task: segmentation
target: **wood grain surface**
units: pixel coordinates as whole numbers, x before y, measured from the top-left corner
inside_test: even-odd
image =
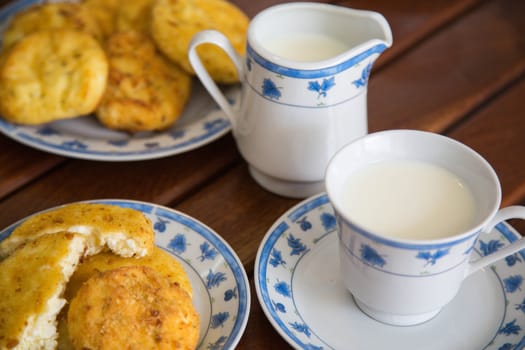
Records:
[[[455,0],[423,1],[357,0],[353,1],[322,1],[338,5],[377,11],[383,14],[391,25],[394,39],[393,47],[384,53],[373,67],[368,89],[368,109],[369,131],[405,128],[431,131],[449,136],[470,146],[490,162],[500,177],[503,193],[502,206],[525,203],[525,0]],[[300,200],[276,196],[264,190],[253,181],[230,133],[220,139],[197,149],[181,154],[160,159],[128,162],[103,162],[72,159],[39,151],[0,135],[0,227],[4,227],[34,212],[60,204],[86,199],[117,198],[141,200],[168,206],[186,213],[214,229],[233,247],[243,263],[252,284],[252,302],[249,323],[237,349],[287,349],[291,348],[273,328],[263,313],[253,289],[253,269],[256,252],[265,233],[278,217]],[[261,1],[235,0],[236,4],[251,17],[268,6],[287,1],[265,0]],[[510,224],[525,233],[525,222],[514,219]],[[8,5],[10,1],[2,0],[0,4]]]

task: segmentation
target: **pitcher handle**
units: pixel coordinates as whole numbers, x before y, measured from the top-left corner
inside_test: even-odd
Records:
[[[515,253],[525,248],[525,239],[523,237],[509,245],[490,254],[480,258],[470,263],[466,271],[465,277],[499,260]],[[482,231],[481,235],[492,231],[497,224],[508,219],[525,219],[525,206],[509,206],[498,211],[495,216],[491,219],[487,225]]]
[[[188,54],[189,56],[189,60],[197,76],[215,101],[228,117],[234,128],[236,119],[234,111],[227,99],[218,87],[207,71],[198,55],[196,50],[199,45],[204,44],[213,44],[221,48],[230,58],[234,64],[237,70],[239,78],[242,80],[244,76],[243,73],[243,59],[235,50],[226,36],[215,30],[203,30],[195,35],[190,42]]]

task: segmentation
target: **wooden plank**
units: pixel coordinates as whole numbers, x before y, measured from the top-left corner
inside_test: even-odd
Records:
[[[519,203],[525,200],[525,167],[523,163],[523,156],[525,152],[525,138],[523,134],[525,127],[525,104],[523,98],[525,94],[525,78],[523,78],[498,98],[453,130],[449,136],[465,143],[478,152],[491,164],[500,178],[503,194],[502,205],[506,206]]]
[[[502,188],[502,207],[519,204],[525,205],[525,167],[523,163],[523,156],[525,152],[525,138],[523,134],[525,127],[525,104],[523,98],[525,94],[525,77],[505,91],[502,95],[494,100],[484,108],[452,131],[450,136],[468,145],[479,153],[491,164],[498,175]],[[509,222],[521,233],[525,233],[525,220],[513,220]]]
[[[171,157],[149,161],[117,163],[73,160],[43,177],[37,182],[28,186],[23,191],[15,193],[0,203],[0,227],[4,227],[30,214],[43,209],[65,203],[82,200],[106,198],[120,198],[141,200],[161,204],[167,204],[172,201],[176,201],[191,195],[192,191],[205,185],[210,179],[218,176],[228,168],[232,167],[240,159],[231,136],[227,136],[214,143],[190,152]]]
[[[61,164],[64,160],[62,157],[49,154],[27,147],[0,135],[0,199],[20,188],[55,167]]]
[[[416,2],[409,0],[385,1],[379,1],[359,0],[357,1],[338,1],[337,4],[353,8],[367,10],[376,11],[384,15],[392,28],[394,43],[392,47],[383,53],[374,65],[374,71],[378,71],[385,64],[391,61],[401,55],[436,31],[445,26],[467,12],[473,10],[474,6],[478,5],[481,1],[477,0],[450,1],[452,0],[428,1],[422,1]]]
[[[250,176],[246,165],[242,164],[234,168],[200,192],[174,207],[204,222],[222,236],[234,249],[248,271],[252,271],[256,251],[262,238],[273,222],[283,213],[299,201],[282,197],[273,194],[260,187]]]
[[[441,132],[455,123],[499,91],[525,71],[525,22],[522,15],[525,11],[525,2],[518,0],[488,1],[464,17],[461,21],[455,22],[390,65],[384,74],[372,74],[369,89],[369,123],[371,131],[404,127]]]

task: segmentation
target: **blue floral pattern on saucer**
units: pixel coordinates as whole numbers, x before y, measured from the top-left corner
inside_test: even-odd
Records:
[[[200,316],[201,324],[198,350],[221,349],[234,349],[242,336],[248,320],[250,305],[250,288],[246,273],[238,257],[229,245],[216,233],[200,222],[184,214],[169,208],[148,203],[128,200],[96,200],[92,202],[111,204],[135,209],[144,213],[154,225],[156,245],[171,254],[182,263],[190,279],[193,289],[193,301]],[[23,220],[0,231],[0,241],[8,236]]]
[[[395,327],[382,324],[363,315],[349,298],[349,294],[341,283],[332,281],[338,278],[339,271],[333,271],[338,264],[337,236],[334,212],[327,195],[323,193],[305,200],[283,214],[269,230],[260,245],[255,264],[255,285],[259,301],[269,321],[281,336],[296,349],[334,349],[361,348],[365,343],[370,350],[377,348],[368,345],[374,343],[366,336],[382,333],[382,337],[393,337],[400,343],[390,343],[391,348],[420,349],[422,344],[429,344],[437,339],[420,339],[410,342],[411,334],[431,334],[444,332],[444,327],[457,327],[447,316],[469,313],[460,309],[457,304],[439,316],[425,324],[413,327]],[[454,336],[442,338],[442,346],[434,344],[432,349],[498,350],[525,349],[525,250],[497,262],[485,271],[477,272],[479,278],[486,282],[495,299],[489,301],[471,297],[478,294],[476,282],[465,280],[467,292],[458,301],[461,306],[467,300],[472,304],[465,309],[483,316],[465,315],[466,322],[475,323],[472,318],[485,318],[490,326],[479,330],[475,324],[470,331],[477,336],[483,334],[482,340],[464,340],[463,327],[457,334],[458,343],[452,343]],[[502,248],[519,238],[519,234],[506,223],[499,223],[492,232],[482,235],[472,248],[475,256],[483,256]],[[388,264],[388,257],[370,246],[362,245],[358,248],[363,259],[376,267]],[[432,266],[449,253],[445,248],[417,252],[415,257],[425,265]],[[351,329],[351,325],[341,326],[343,334],[338,334],[347,341],[335,338],[334,330],[342,317],[338,312],[353,312],[354,327],[359,324],[360,330]],[[342,296],[339,300],[317,300],[322,293]],[[305,285],[317,291],[310,291],[295,289]],[[335,314],[329,314],[317,311],[330,308]],[[323,291],[331,288],[338,291],[332,294]],[[356,339],[357,346],[352,343],[351,333]],[[329,258],[332,262],[316,260]],[[328,277],[319,276],[319,271]],[[324,326],[329,319],[331,325]],[[469,347],[470,342],[477,345]],[[441,327],[433,331],[432,327]],[[337,346],[332,344],[346,344]]]

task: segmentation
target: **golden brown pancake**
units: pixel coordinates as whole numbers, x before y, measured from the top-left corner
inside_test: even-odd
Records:
[[[101,102],[96,111],[96,115],[99,121],[109,128],[131,132],[163,130],[171,127],[181,115],[190,95],[191,87],[191,79],[188,73],[166,59],[157,52],[153,42],[149,37],[134,31],[114,33],[108,40],[106,48],[109,64],[109,75],[107,87]]]
[[[125,266],[144,266],[152,268],[161,275],[168,279],[173,284],[177,284],[192,297],[192,287],[188,277],[181,263],[168,253],[157,247],[155,247],[149,255],[139,258],[126,258],[118,256],[109,252],[101,253],[85,258],[71,277],[66,288],[65,297],[68,302],[70,302],[84,283],[91,277],[99,273]],[[67,330],[67,307],[63,309],[58,318],[59,329],[58,350],[72,349],[72,345]]]
[[[85,0],[81,2],[81,6],[87,9],[99,24],[102,34],[105,39],[115,31],[115,22],[116,13],[121,4],[121,0]],[[124,4],[128,2],[128,1],[122,3]]]
[[[91,36],[80,31],[60,29],[37,31],[23,37],[8,51],[2,55],[0,70],[0,112],[4,118],[13,123],[32,125],[76,117],[93,112],[102,98],[107,81],[108,69],[108,62],[105,54],[99,43]]]
[[[155,1],[156,0],[127,0],[121,2],[116,11],[115,17],[115,22],[116,32],[133,30],[137,31],[144,35],[149,35],[150,31],[151,15],[151,9]]]
[[[77,3],[67,2],[50,2],[31,6],[17,13],[11,18],[8,26],[3,34],[3,50],[10,48],[17,42],[29,34],[39,31],[53,29],[65,29],[81,31],[91,35],[96,39],[100,40],[102,36],[102,31],[97,21],[88,10]]]
[[[230,41],[237,52],[241,55],[245,54],[246,37],[249,19],[240,9],[230,2],[222,0],[157,0],[153,6],[152,13],[151,33],[158,47],[165,55],[178,64],[188,72],[194,73],[188,58],[188,50],[190,41],[197,32],[207,29],[215,29],[224,34]],[[234,64],[223,50],[212,44],[205,44],[197,47],[197,52],[210,75],[217,82],[227,84],[238,82],[239,78]]]
[[[176,284],[172,283],[149,267],[141,266],[129,266],[107,271],[93,276],[81,287],[70,305],[68,313],[68,331],[75,349],[170,349],[193,350],[197,344],[199,333],[199,317],[188,294]]]
[[[154,247],[149,255],[138,258],[127,258],[119,256],[109,252],[101,253],[85,258],[77,268],[70,280],[67,287],[65,297],[69,301],[74,297],[80,288],[89,278],[98,273],[103,272],[125,266],[144,266],[152,268],[158,273],[168,279],[170,283],[177,284],[192,297],[192,286],[182,264],[174,257],[160,248]]]

